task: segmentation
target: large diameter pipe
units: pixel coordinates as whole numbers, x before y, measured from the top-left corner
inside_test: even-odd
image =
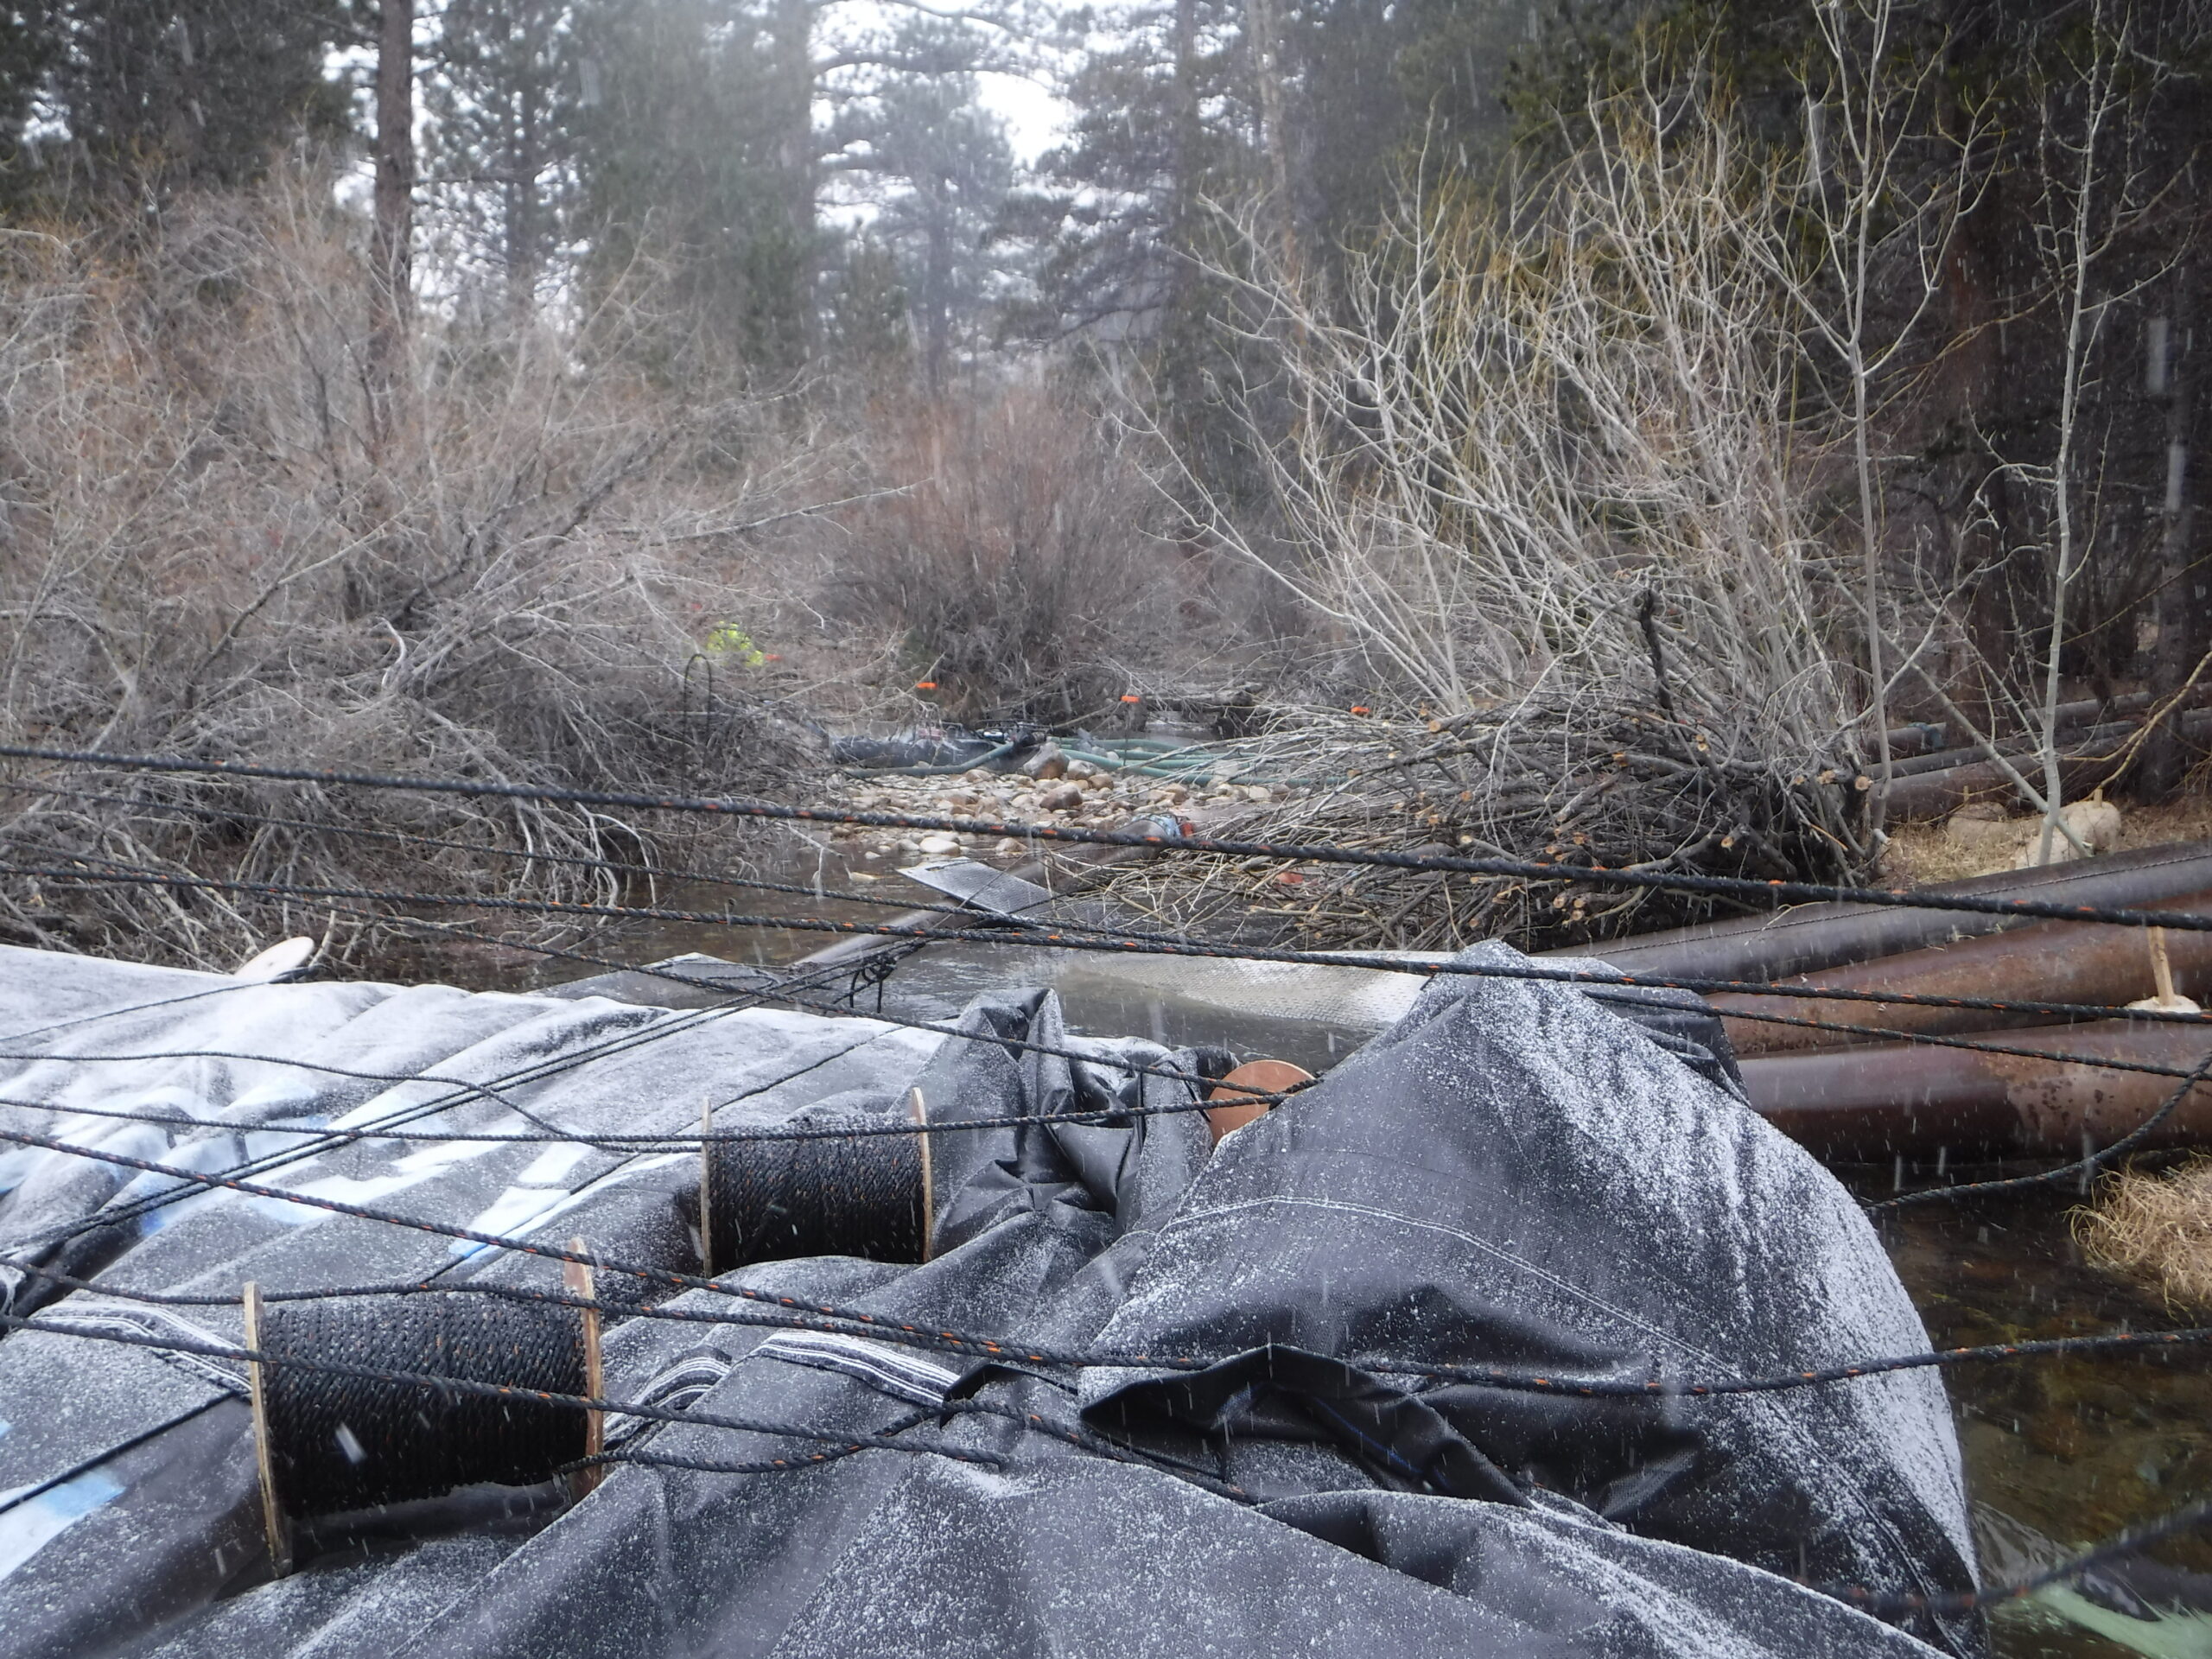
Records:
[[[1764,981],[1929,947],[1936,944],[2005,931],[2024,924],[1985,913],[1825,902],[1796,906],[1768,914],[1670,930],[1625,939],[1571,946],[1544,953],[1547,958],[1599,957],[1628,972],[1651,976]],[[2111,907],[2158,907],[2177,896],[2212,890],[2212,842],[2137,849],[2112,856],[1990,874],[1923,889],[1928,896],[1967,895]]]
[[[2140,927],[2050,922],[1790,978],[1780,983],[1808,988],[2019,1001],[2060,1001],[2120,1006],[2157,993],[2146,933]],[[2047,1016],[1753,994],[1723,994],[1711,997],[1739,1057],[1797,1051],[1872,1040],[1751,1019],[1759,1014],[1883,1027],[1896,1033],[1950,1033],[2048,1023]],[[2201,1001],[2212,1001],[2212,932],[2174,931],[2166,936],[2166,950],[2177,990]],[[2160,901],[2159,908],[2212,917],[2212,890]]]
[[[1889,812],[1897,820],[1941,817],[1968,800],[1986,796],[2012,796],[2017,788],[1997,763],[1985,759],[1975,763],[1916,772],[1896,778],[1887,797]],[[2099,740],[2089,746],[2095,752],[2062,756],[2061,774],[2064,792],[2069,799],[2115,779],[2129,758],[2123,740],[2137,728],[2132,727],[2101,728],[2083,736]],[[2178,724],[2183,739],[2201,744],[2212,741],[2212,709],[2183,713]],[[2033,751],[2008,757],[2020,772],[2040,789],[2042,770]]]
[[[2108,1146],[2152,1116],[2179,1085],[2171,1076],[2117,1071],[2032,1055],[2002,1054],[1907,1043],[1751,1058],[1740,1063],[1746,1090],[1755,1109],[1776,1127],[1822,1158],[1853,1160],[1928,1157],[1945,1149],[1960,1155],[2080,1155],[2085,1145]],[[1999,1039],[2007,1048],[2068,1052],[2189,1070],[2212,1053],[2212,1028],[2116,1020],[2009,1033]],[[2212,1079],[2198,1084],[2144,1145],[2166,1147],[2212,1141]]]

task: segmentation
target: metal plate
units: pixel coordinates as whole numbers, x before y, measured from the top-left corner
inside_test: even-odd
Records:
[[[1041,905],[1052,896],[1046,888],[966,857],[929,861],[900,869],[899,873],[965,906],[998,914],[1011,914]]]

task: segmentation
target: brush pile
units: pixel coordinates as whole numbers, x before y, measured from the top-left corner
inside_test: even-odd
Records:
[[[1593,691],[1575,696],[1536,696],[1446,720],[1308,714],[1260,746],[1264,772],[1303,770],[1287,801],[1238,815],[1230,831],[1237,838],[1643,870],[1852,882],[1872,866],[1862,839],[1866,775],[1820,753],[1777,756],[1766,734],[1707,710],[1693,721],[1651,701]],[[1243,938],[1288,938],[1315,948],[1449,950],[1491,937],[1529,949],[1605,938],[1732,913],[1732,907],[1694,894],[1334,865],[1296,866],[1195,856],[1135,867],[1115,881],[1115,897],[1177,927]]]
[[[402,390],[374,396],[359,231],[312,179],[254,197],[178,205],[138,241],[16,232],[0,254],[0,741],[639,791],[773,791],[799,772],[809,739],[755,694],[728,636],[727,537],[702,527],[760,518],[777,505],[772,433],[744,401],[682,402],[632,367],[619,338],[570,336],[523,322],[425,324]],[[542,806],[117,773],[45,775],[16,765],[0,801],[0,852],[18,867],[149,869],[257,881],[573,899],[614,896],[618,874],[551,858],[682,858],[693,827]],[[237,894],[45,880],[0,891],[0,938],[226,969],[275,931],[330,932],[358,963],[372,944],[327,907]],[[329,833],[329,823],[460,841],[461,851]],[[623,308],[610,304],[594,326],[619,335]],[[486,855],[493,845],[529,849],[529,860]],[[758,439],[741,469],[733,447]]]

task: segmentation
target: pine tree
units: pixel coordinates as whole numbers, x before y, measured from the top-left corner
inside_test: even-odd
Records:
[[[334,139],[346,124],[344,92],[325,73],[329,48],[359,32],[339,0],[59,0],[43,11],[44,35],[19,22],[7,69],[21,66],[37,74],[37,91],[68,137],[59,166],[47,170],[48,192],[160,196],[181,188],[237,186],[258,177],[281,147],[302,131]],[[10,95],[19,111],[25,103],[20,81]]]
[[[427,85],[426,103],[434,119],[431,175],[454,209],[476,251],[498,270],[514,308],[527,312],[563,241],[570,201],[583,78],[575,52],[575,5],[569,0],[445,0],[435,74]]]
[[[871,231],[899,259],[920,351],[924,389],[931,397],[942,394],[961,338],[976,331],[1011,252],[989,237],[1014,180],[1013,156],[1001,122],[979,105],[974,75],[897,70],[885,76],[872,96],[850,106],[833,130],[843,171],[867,178],[878,210]],[[942,24],[923,24],[901,31],[900,44],[912,62],[958,61],[974,45]]]

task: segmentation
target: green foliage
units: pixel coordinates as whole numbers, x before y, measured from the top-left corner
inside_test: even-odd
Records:
[[[896,254],[871,235],[852,238],[830,299],[829,344],[833,361],[869,391],[883,390],[904,381],[912,366],[912,339],[907,297]]]
[[[853,102],[833,130],[832,140],[844,169],[873,180],[878,211],[869,230],[898,259],[920,351],[924,389],[931,397],[941,393],[963,338],[972,340],[1014,250],[988,238],[1014,181],[1014,162],[1001,123],[979,105],[974,74],[892,71],[869,97]],[[965,61],[979,54],[973,29],[930,21],[902,29],[893,43],[894,56],[923,63]]]

